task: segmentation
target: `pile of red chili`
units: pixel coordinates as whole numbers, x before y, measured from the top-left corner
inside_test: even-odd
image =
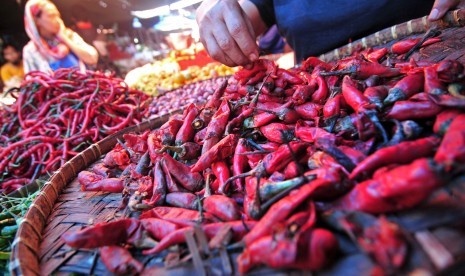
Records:
[[[250,69],[242,69],[216,90],[210,100],[202,107],[191,105],[181,114],[172,116],[161,128],[138,135],[125,135],[125,144],[119,144],[103,158],[103,163],[79,174],[78,178],[83,190],[99,190],[123,193],[122,207],[126,207],[140,216],[95,225],[76,232],[65,233],[62,237],[66,244],[75,248],[100,248],[101,259],[113,273],[141,272],[144,268],[130,253],[131,248],[144,249],[143,254],[154,254],[186,241],[185,233],[198,224],[210,240],[229,231],[227,242],[242,242],[243,251],[237,260],[240,274],[260,265],[278,268],[320,270],[336,259],[338,246],[335,230],[322,223],[319,215],[341,212],[337,220],[338,228],[382,269],[393,272],[401,268],[407,257],[407,243],[400,228],[381,214],[406,210],[423,202],[437,189],[447,184],[449,179],[460,172],[460,164],[465,161],[465,113],[463,65],[456,61],[447,60],[436,63],[424,61],[404,61],[384,48],[364,50],[331,65],[311,56],[298,69],[284,70],[267,60],[257,60]],[[353,218],[354,214],[362,214],[371,220],[369,227],[361,226]],[[390,66],[382,62],[389,53]]]
[[[18,92],[11,94],[16,98],[16,102],[11,106],[5,106],[1,109],[0,122],[0,179],[1,185],[0,192],[9,193],[33,181],[39,177],[52,172],[65,162],[93,143],[128,126],[139,123],[146,115],[148,108],[148,97],[141,92],[129,89],[121,79],[111,77],[101,73],[88,71],[84,73],[74,69],[60,69],[50,75],[39,72],[32,72],[27,75]]]

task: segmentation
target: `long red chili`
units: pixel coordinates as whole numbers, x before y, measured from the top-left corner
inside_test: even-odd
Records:
[[[220,141],[208,151],[205,154],[201,155],[199,159],[195,165],[191,168],[191,172],[196,173],[194,172],[199,172],[204,170],[211,166],[211,164],[217,161],[220,161],[232,155],[234,152],[235,147],[237,143],[238,139],[237,135],[231,134],[224,138]]]
[[[398,82],[394,87],[389,90],[389,94],[384,100],[384,105],[389,105],[397,101],[401,100],[405,100],[411,97],[415,94],[423,90],[424,78],[424,72],[419,72],[408,75]]]
[[[365,97],[361,91],[357,88],[356,84],[349,76],[345,76],[343,79],[342,86],[342,94],[344,98],[344,99],[347,103],[353,110],[357,112],[361,112],[367,109],[372,109],[373,107],[368,98]]]
[[[220,139],[224,132],[230,116],[230,110],[229,105],[227,101],[223,101],[218,109],[212,118],[211,122],[208,124],[205,138],[204,143],[202,149],[202,155],[206,152],[217,143]]]
[[[247,229],[253,229],[255,222],[251,221],[232,221],[230,222],[226,222],[214,223],[203,226],[202,228],[209,239],[213,238],[225,225],[230,225],[232,230],[233,236],[233,240],[236,241],[240,240],[246,233]],[[193,229],[193,227],[187,227],[185,228],[179,229],[164,237],[157,246],[151,249],[143,251],[143,255],[149,255],[158,253],[171,246],[177,244],[186,242],[185,234],[186,232]]]
[[[406,120],[417,119],[430,118],[435,116],[441,112],[442,108],[438,105],[430,101],[410,101],[397,101],[392,108],[386,115],[387,118],[396,119],[401,121]]]
[[[433,159],[440,164],[446,165],[448,169],[455,165],[462,164],[465,160],[465,115],[461,114],[453,119]]]
[[[122,219],[108,223],[103,222],[76,232],[67,232],[62,235],[61,238],[68,246],[75,248],[95,248],[108,245],[115,245],[124,242],[134,234],[140,226],[140,221],[133,219]]]
[[[351,179],[355,179],[364,174],[368,176],[374,171],[379,168],[391,164],[407,164],[419,158],[431,156],[435,151],[440,141],[437,137],[432,136],[430,137],[424,138],[413,141],[406,141],[399,144],[381,149],[370,155],[358,164],[355,169],[351,172],[350,177]]]
[[[118,275],[126,275],[140,273],[144,270],[144,266],[140,262],[133,258],[128,250],[123,247],[113,245],[111,246],[105,246],[100,248],[100,256],[103,262],[109,271]]]
[[[404,165],[382,173],[378,174],[375,179],[370,179],[356,185],[354,189],[335,203],[335,207],[347,210],[361,211],[376,214],[402,210],[413,207],[430,195],[432,191],[444,184],[444,180],[441,175],[440,167],[429,159],[421,158],[408,165]]]

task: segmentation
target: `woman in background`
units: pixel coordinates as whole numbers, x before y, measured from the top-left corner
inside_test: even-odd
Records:
[[[95,48],[88,44],[75,32],[65,27],[59,12],[54,4],[47,0],[31,0],[27,2],[25,9],[25,28],[30,40],[23,50],[23,55],[24,69],[25,73],[36,70],[46,72],[54,71],[60,68],[79,67],[84,68],[84,65],[95,65],[98,60],[98,54]]]
[[[3,58],[6,62],[0,69],[0,73],[1,79],[5,85],[4,89],[7,90],[13,87],[17,87],[24,78],[24,72],[21,54],[21,50],[17,46],[13,44],[6,43],[2,47],[2,54]]]

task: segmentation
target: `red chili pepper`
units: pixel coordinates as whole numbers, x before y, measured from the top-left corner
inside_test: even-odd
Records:
[[[229,122],[226,127],[226,133],[224,134],[228,135],[232,132],[235,127],[242,125],[245,119],[249,117],[253,114],[254,110],[253,108],[246,108],[236,117],[229,121]]]
[[[145,219],[141,219],[140,222],[144,230],[148,232],[154,239],[159,241],[165,237],[166,236],[180,228],[182,228],[180,226],[176,224],[162,219],[154,218],[147,218]]]
[[[336,202],[334,206],[343,210],[360,211],[376,214],[403,210],[414,206],[421,202],[437,188],[444,184],[444,181],[440,175],[440,167],[429,159],[421,158],[410,164],[397,167],[391,170],[378,174],[376,178],[365,181],[355,186],[353,190]]]
[[[285,123],[295,123],[300,117],[297,112],[293,109],[290,107],[294,104],[290,101],[282,105],[271,110],[266,109],[262,109],[258,107],[257,106],[256,110],[261,111],[275,115],[277,118]]]
[[[182,126],[184,121],[183,122],[182,118],[172,117],[168,122],[161,126],[159,130],[156,132],[159,132],[161,143],[163,145],[171,145],[175,142],[176,136]]]
[[[258,193],[257,195],[258,188],[257,190],[258,181],[256,177],[250,177],[250,176],[245,178],[245,192],[243,205],[244,209],[244,213],[246,214],[249,219],[259,219],[260,217],[260,201]],[[266,181],[266,179],[260,179],[260,183],[262,183],[262,181]]]
[[[389,90],[389,94],[384,100],[385,105],[391,104],[395,102],[400,100],[404,100],[408,99],[417,93],[423,90],[424,78],[424,72],[419,72],[408,75],[398,82],[393,88]]]
[[[278,68],[277,73],[277,77],[284,80],[288,83],[294,85],[302,84],[303,82],[303,81],[298,75],[293,73],[293,72],[280,68]]]
[[[294,137],[294,129],[291,127],[285,124],[281,123],[270,123],[270,124],[260,127],[260,132],[270,141],[278,143],[284,143],[293,139]]]
[[[119,246],[114,245],[110,246],[105,246],[100,248],[100,256],[104,264],[109,271],[118,275],[132,275],[140,273],[144,270],[144,266],[138,261],[132,257],[130,252],[126,249]]]
[[[359,79],[365,79],[373,75],[376,75],[383,78],[394,77],[400,75],[400,70],[396,68],[391,68],[375,62],[367,62],[352,58],[346,61],[339,61],[339,67],[343,67],[341,71],[334,71],[325,73],[324,75],[341,75],[350,74],[355,77]]]
[[[104,179],[94,182],[90,183],[86,185],[82,185],[81,187],[83,191],[99,191],[115,193],[120,193],[123,191],[124,187],[123,182],[121,179],[117,178],[106,178],[108,179]]]
[[[166,182],[166,186],[167,192],[188,192],[188,190],[183,187],[183,186],[176,183],[171,173],[170,174],[170,170],[167,165],[165,161],[164,163],[164,159],[162,159],[159,161],[161,166],[164,177]]]
[[[264,95],[263,93],[259,95],[258,100],[259,103],[282,103],[284,102],[284,98],[283,97],[279,97],[271,95],[265,94]]]
[[[461,109],[465,108],[465,99],[454,96],[449,94],[437,95],[431,94],[427,94],[427,98],[435,104],[442,107],[456,108]],[[453,85],[449,85],[450,88]]]
[[[369,87],[364,91],[363,95],[369,100],[371,104],[375,105],[378,109],[382,109],[384,105],[383,104],[384,99],[387,97],[388,93],[388,89],[386,86],[382,85],[381,86],[377,86]]]
[[[198,144],[194,142],[187,142],[179,146],[164,146],[160,151],[159,149],[158,153],[166,152],[165,151],[169,150],[173,152],[177,153],[177,157],[182,160],[190,160],[195,159],[199,157],[201,153],[201,146]]]
[[[260,59],[255,61],[252,65],[253,65],[251,69],[248,69],[244,68],[238,71],[234,74],[234,78],[239,81],[240,84],[244,84],[253,76],[257,74],[262,71],[266,71],[265,75],[277,76],[276,75],[277,71],[277,67],[275,63],[273,61],[264,59]]]
[[[318,76],[315,77],[315,80],[318,88],[314,91],[311,98],[312,99],[311,101],[315,103],[321,104],[326,100],[329,95],[329,90],[327,86],[327,84],[324,78],[323,77],[318,75]]]
[[[190,210],[182,208],[172,207],[165,207],[159,206],[144,212],[140,215],[139,219],[156,218],[171,222],[181,226],[187,226],[196,223],[200,222],[205,223],[218,222],[219,220],[210,214],[203,212],[203,221],[201,220],[201,216],[199,212],[194,210]]]
[[[406,100],[408,101],[397,101],[392,108],[386,115],[386,118],[396,119],[402,121],[406,120],[417,119],[430,118],[435,116],[441,112],[442,108],[438,105],[430,101],[419,101],[415,102]]]
[[[276,151],[268,154],[264,157],[263,162],[264,169],[267,174],[271,174],[276,171],[280,171],[282,169],[287,166],[287,164],[291,161],[293,157],[291,153],[291,150],[297,157],[304,152],[308,144],[303,142],[293,141],[289,143],[289,145],[285,144],[281,145]]]
[[[230,134],[221,140],[208,151],[204,154],[200,156],[199,160],[196,163],[191,169],[193,173],[202,171],[210,167],[212,163],[223,160],[228,157],[229,157],[233,154],[238,140],[238,135]]]
[[[258,83],[263,80],[263,79],[266,75],[266,73],[265,71],[262,71],[258,72],[249,78],[245,84],[250,85],[254,85]]]
[[[203,178],[199,173],[195,172],[191,172],[190,167],[182,163],[181,163],[174,159],[169,155],[165,154],[162,161],[167,167],[171,175],[186,189],[193,192],[201,190],[203,183]]]
[[[436,95],[444,94],[446,90],[445,85],[439,80],[436,69],[433,65],[424,69],[424,91],[429,94],[438,94]]]
[[[176,135],[175,142],[178,146],[190,141],[194,138],[195,132],[194,127],[193,129],[192,124],[194,120],[197,116],[199,112],[198,111],[194,104],[191,104],[185,111],[183,124],[179,130]]]
[[[458,164],[462,164],[465,160],[465,114],[461,114],[453,119],[435,155],[434,160],[440,164],[445,164],[448,170],[454,165]]]
[[[246,245],[249,246],[261,237],[265,236],[271,233],[273,226],[287,218],[291,213],[319,187],[327,185],[327,180],[323,179],[318,179],[313,181],[312,181],[310,185],[305,185],[298,189],[293,191],[287,196],[283,198],[272,206],[264,216],[260,219],[256,225],[244,238]]]
[[[386,48],[378,48],[380,49],[375,49],[369,53],[366,57],[367,60],[371,62],[378,62],[388,53],[388,49]]]
[[[320,111],[323,107],[321,105],[310,102],[308,102],[301,105],[295,106],[296,111],[302,119],[309,120],[315,120],[319,115]]]
[[[360,90],[358,90],[356,83],[348,76],[344,76],[342,84],[342,94],[344,99],[347,103],[354,111],[358,112],[362,112],[368,109],[372,109],[373,107],[368,98],[366,98]]]
[[[129,156],[127,152],[121,145],[117,144],[111,151],[106,154],[103,160],[103,163],[108,167],[112,168],[118,166],[124,166],[129,164],[130,160]]]
[[[313,86],[309,85],[298,85],[295,90],[294,94],[292,96],[292,100],[293,100],[295,104],[299,105],[304,103],[307,102],[308,98],[314,93],[315,89]]]
[[[173,193],[168,193],[166,196],[166,203],[171,206],[176,207],[194,210],[198,210],[198,203],[197,196],[194,194],[186,192],[171,192]]]
[[[286,235],[282,235],[278,238],[272,235],[268,235],[263,237],[259,237],[256,241],[247,246],[243,253],[239,256],[237,261],[239,266],[238,268],[240,273],[243,274],[252,268],[260,264],[265,264],[272,268],[290,268],[298,255],[297,242],[294,237],[287,237]]]
[[[242,96],[247,96],[255,92],[255,89],[253,85],[239,85],[237,88],[237,92]],[[231,92],[230,94],[232,94]]]
[[[300,121],[296,124],[295,131],[295,136],[302,141],[310,143],[314,143],[316,141],[320,138],[325,138],[330,139],[334,141],[336,140],[336,136],[332,134],[321,128],[315,127],[310,127],[306,126],[301,122]]]
[[[379,168],[393,163],[400,164],[407,164],[419,158],[431,156],[435,151],[440,141],[437,137],[432,136],[430,137],[424,138],[413,141],[406,141],[399,144],[381,149],[370,155],[356,166],[350,175],[350,179],[355,179],[364,174],[368,176],[374,171]]]
[[[159,161],[155,163],[153,170],[153,186],[152,195],[149,201],[145,203],[151,206],[159,206],[164,204],[166,198],[167,188],[167,184],[165,176],[165,174],[160,163],[160,161]]]
[[[230,222],[226,222],[214,223],[202,226],[202,228],[206,235],[208,239],[212,238],[222,229],[227,225],[230,225],[233,235],[232,234],[233,241],[238,241],[246,234],[247,228],[249,229],[254,228],[255,222],[249,221],[245,222],[241,221],[232,221]],[[149,250],[142,251],[144,255],[149,255],[158,253],[170,247],[170,246],[186,242],[185,233],[188,231],[192,231],[194,227],[186,227],[175,231],[164,237],[157,246]]]
[[[338,145],[338,149],[342,151],[353,163],[353,164],[357,165],[365,159],[367,158],[366,154],[365,154],[361,151],[353,147],[345,146],[341,146],[343,145],[339,146]]]
[[[204,108],[207,109],[218,109],[221,103],[221,99],[223,96],[226,88],[228,84],[228,80],[226,79],[217,87],[209,100],[205,105]]]
[[[337,162],[335,158],[334,158],[330,155],[322,151],[317,151],[314,153],[308,158],[307,165],[310,170],[313,170],[321,168],[328,167],[341,168],[341,165]]]
[[[98,191],[117,192],[121,192],[124,188],[122,179],[116,178],[104,178],[104,177],[88,171],[83,171],[78,174],[78,179],[80,184],[83,191]]]
[[[202,149],[202,155],[206,152],[219,141],[221,137],[224,133],[230,114],[230,110],[229,105],[227,101],[223,101],[210,122],[207,127],[206,135]]]
[[[221,195],[212,195],[205,198],[203,202],[203,206],[207,212],[217,217],[223,221],[231,221],[240,219],[240,214],[239,207],[236,202],[232,199],[228,197]]]
[[[301,166],[294,161],[291,161],[286,167],[284,171],[284,177],[285,179],[289,179],[297,177],[300,173],[299,170],[299,166]]]
[[[244,127],[247,128],[255,128],[263,126],[273,121],[278,118],[277,114],[269,112],[263,112],[261,113],[256,114],[252,117],[250,117],[244,120]]]
[[[124,134],[123,137],[126,146],[136,152],[143,153],[144,153],[148,150],[147,143],[147,139],[149,132],[150,131],[145,131],[142,135],[130,134]]]
[[[302,71],[306,71],[311,73],[315,67],[320,66],[318,67],[322,67],[327,71],[331,70],[332,66],[331,65],[324,62],[316,57],[310,57],[303,61],[302,64],[301,69]]]
[[[443,135],[448,132],[447,131],[451,123],[456,117],[462,113],[462,111],[455,109],[446,109],[439,113],[436,118],[433,128],[434,133],[438,134]]]
[[[407,39],[394,43],[391,47],[391,52],[398,55],[407,53],[407,52],[415,46],[421,39],[422,38],[413,38],[411,39]]]
[[[367,227],[364,229],[360,229],[362,234],[357,237],[358,243],[363,250],[374,258],[378,264],[379,264],[385,269],[399,268],[403,265],[407,255],[407,244],[404,235],[398,225],[388,221],[383,215],[371,226]]]
[[[234,152],[233,159],[232,169],[234,177],[235,176],[241,174],[245,172],[247,168],[247,157],[241,154],[248,151],[248,149],[246,145],[246,141],[244,138],[240,138]],[[243,179],[236,179],[235,182],[236,190],[240,192],[242,191],[244,186],[244,182]],[[224,182],[222,187],[221,184],[219,190],[220,193],[224,193],[228,191],[230,187],[224,186]]]
[[[439,80],[444,82],[449,83],[455,82],[464,78],[464,67],[459,61],[455,60],[444,60],[439,63],[436,66]]]
[[[245,248],[244,252],[238,257],[239,271],[243,274],[258,264],[265,264],[268,266],[278,268],[291,268],[303,270],[320,270],[331,262],[338,250],[338,244],[337,240],[333,234],[327,230],[319,228],[314,228],[315,216],[303,213],[302,219],[294,220],[296,215],[288,219],[285,225],[278,223],[274,225],[276,230],[273,235],[268,235],[261,237]],[[269,254],[262,254],[268,248],[274,248]]]
[[[330,118],[334,116],[339,116],[341,109],[341,101],[342,95],[340,94],[337,95],[327,100],[323,108],[323,117],[327,119],[328,118]]]
[[[203,128],[203,129],[197,132],[194,137],[194,142],[199,145],[203,145],[206,135],[207,128]]]
[[[229,167],[227,163],[223,161],[219,161],[212,164],[212,170],[216,178],[219,182],[218,188],[215,192],[221,191],[224,192],[225,188],[224,186],[227,179],[229,179],[230,175]]]
[[[139,230],[140,226],[140,221],[133,219],[121,219],[113,222],[102,222],[90,227],[85,228],[85,229],[73,232],[68,231],[61,236],[61,238],[68,246],[79,249],[82,248],[87,249],[100,247],[110,245],[116,245],[125,242]]]

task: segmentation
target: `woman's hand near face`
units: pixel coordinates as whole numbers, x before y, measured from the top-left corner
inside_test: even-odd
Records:
[[[200,32],[201,41],[212,58],[220,62],[229,66],[245,65],[257,59],[259,55],[256,41],[256,37],[252,23],[245,11],[241,7],[237,0],[205,0],[197,10],[196,17]]]

